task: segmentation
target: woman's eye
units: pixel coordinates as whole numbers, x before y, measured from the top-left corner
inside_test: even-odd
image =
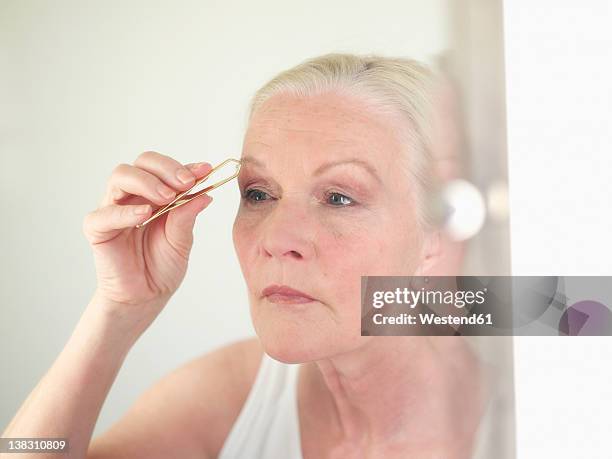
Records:
[[[265,197],[268,194],[260,190],[256,189],[252,188],[254,189],[247,189],[244,193],[244,199],[245,197],[248,201],[257,202],[267,200]]]
[[[353,204],[353,200],[349,197],[339,193],[335,192],[332,192],[328,194],[328,202],[334,206],[339,207],[344,207]]]
[[[337,192],[331,192],[326,195],[326,203],[327,203],[334,207],[345,207],[350,206],[355,204],[352,198]],[[261,190],[255,188],[251,188],[246,190],[243,194],[243,198],[252,203],[261,203],[259,202],[270,200],[270,196],[265,192]]]

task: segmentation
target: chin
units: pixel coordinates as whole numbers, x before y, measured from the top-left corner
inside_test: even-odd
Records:
[[[289,364],[304,363],[330,358],[356,349],[365,343],[370,337],[353,336],[345,331],[338,330],[336,324],[332,321],[328,322],[329,328],[315,323],[296,323],[275,319],[277,320],[262,321],[254,320],[254,327],[264,350],[268,355],[278,361]]]
[[[306,325],[302,325],[300,331],[292,324],[285,324],[275,321],[277,323],[268,323],[261,325],[255,324],[255,329],[264,350],[269,356],[281,362],[290,364],[303,363],[318,359],[327,354],[325,350],[330,346],[317,337],[317,332]]]
[[[360,337],[360,316],[345,316],[345,320],[332,317],[330,309],[327,305],[317,302],[304,305],[289,306],[272,303],[265,299],[250,297],[250,309],[252,322],[263,348],[268,355],[278,361],[290,364],[303,363],[330,358],[360,348],[369,337]]]

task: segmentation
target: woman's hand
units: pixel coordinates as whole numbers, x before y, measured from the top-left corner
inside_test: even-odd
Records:
[[[135,225],[144,221],[152,215],[153,211],[171,202],[177,194],[192,187],[196,179],[205,175],[212,169],[209,163],[183,165],[172,158],[155,152],[145,152],[138,157],[133,165],[121,164],[114,169],[108,181],[106,193],[98,208],[85,216],[83,223],[83,231],[93,250],[97,277],[96,297],[123,316],[128,316],[140,322],[145,321],[147,326],[156,316],[179,286],[185,275],[193,240],[193,227],[197,214],[213,200],[210,196],[203,195],[157,218],[138,230]]]

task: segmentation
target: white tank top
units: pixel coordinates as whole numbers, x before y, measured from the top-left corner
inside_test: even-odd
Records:
[[[297,377],[300,364],[286,364],[273,359],[264,352],[255,381],[239,414],[228,435],[217,459],[266,459],[271,458],[302,459],[297,397]],[[470,459],[483,459],[493,457],[492,452],[501,447],[503,451],[496,453],[495,458],[515,458],[513,447],[508,442],[511,437],[506,438],[503,431],[495,432],[494,415],[507,412],[509,416],[513,410],[495,408],[503,399],[493,398],[488,401],[486,411],[479,427],[475,441],[475,449]],[[500,386],[498,381],[493,387]]]
[[[273,359],[264,352],[255,381],[239,414],[223,446],[217,459],[267,458],[302,459],[297,402],[297,375],[300,364],[286,364]]]

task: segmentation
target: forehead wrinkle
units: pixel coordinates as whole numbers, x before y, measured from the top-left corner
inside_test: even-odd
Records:
[[[304,160],[319,154],[324,158],[334,157],[341,160],[346,150],[353,150],[363,158],[368,158],[384,176],[397,169],[399,140],[396,136],[397,125],[394,120],[370,110],[368,104],[362,101],[343,98],[332,100],[325,98],[315,100],[277,99],[274,103],[264,104],[253,118],[247,136],[243,153],[248,156],[250,150],[249,146],[260,144],[271,150],[275,159],[296,168],[298,160],[302,169],[306,168]],[[294,135],[299,137],[300,142],[294,143]],[[262,158],[269,153],[263,149]],[[308,152],[309,147],[318,150]],[[332,146],[333,151],[326,150]]]
[[[315,144],[319,147],[324,148],[332,147],[336,146],[350,148],[357,150],[363,150],[363,144],[368,144],[372,145],[367,149],[375,149],[374,144],[379,144],[373,136],[371,131],[363,129],[357,130],[335,129],[331,131],[328,129],[314,129],[297,128],[281,126],[270,126],[273,133],[266,129],[262,131],[253,130],[248,133],[244,141],[245,148],[249,145],[255,145],[259,144],[269,148],[287,148],[287,145],[295,141],[293,134],[307,134],[306,138],[300,138],[300,141],[304,141],[309,147]],[[342,135],[346,132],[350,132],[352,135]]]
[[[353,136],[346,136],[340,137],[336,135],[328,135],[327,132],[315,130],[297,129],[287,129],[293,132],[302,132],[318,134],[315,140],[319,142],[317,146],[323,149],[328,148],[335,149],[330,156],[339,156],[334,153],[349,151],[356,152],[364,152],[366,157],[372,157],[366,152],[379,153],[388,150],[387,148],[381,149],[380,142],[376,142],[372,137],[370,133],[362,131]],[[268,149],[273,149],[277,148],[285,150],[289,150],[291,142],[285,136],[270,138],[262,133],[256,136],[251,134],[244,138],[243,153],[246,153],[253,149],[250,147],[260,145]],[[308,147],[312,147],[312,142],[308,142]],[[396,148],[395,142],[393,142],[393,149]]]
[[[261,125],[265,128],[293,130],[297,132],[325,132],[332,133],[345,130],[349,126],[359,128],[360,131],[366,128],[379,130],[388,124],[387,120],[361,101],[354,101],[343,98],[338,102],[330,102],[326,99],[314,101],[307,99],[299,99],[298,105],[290,103],[297,101],[293,99],[286,100],[276,99],[275,103],[269,103],[265,109],[260,109],[251,121],[251,125]],[[299,126],[293,128],[291,125],[313,120],[318,124],[322,119],[333,120],[332,129],[327,129],[320,131],[303,129]]]

